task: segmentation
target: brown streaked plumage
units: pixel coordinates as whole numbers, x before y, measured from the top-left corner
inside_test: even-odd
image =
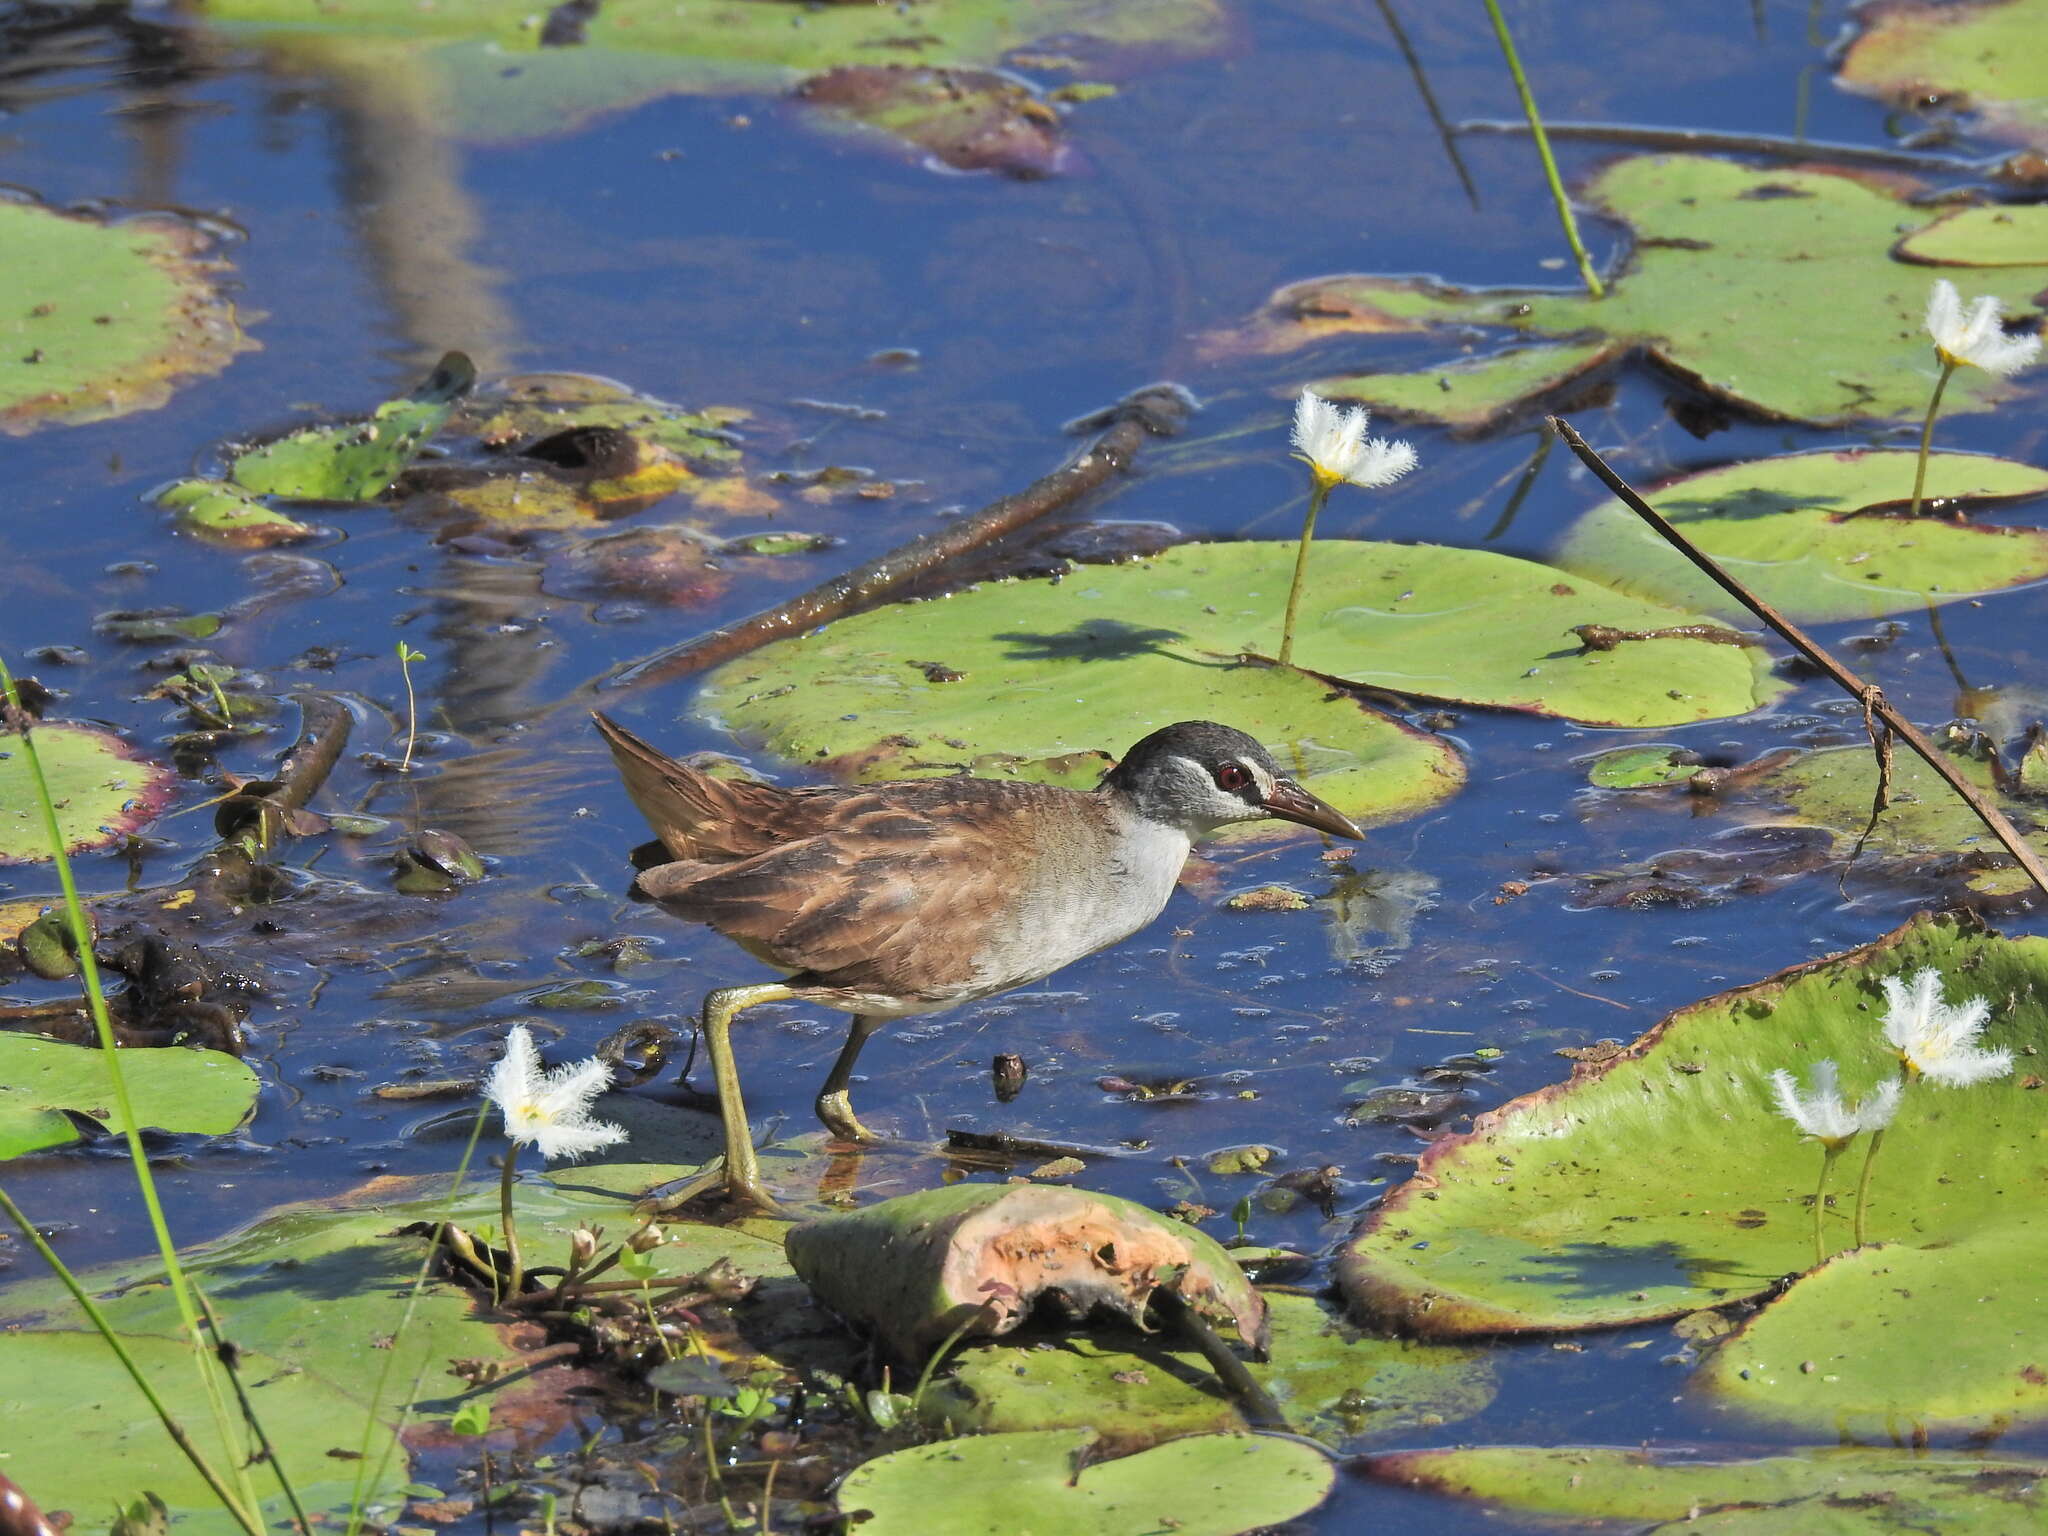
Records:
[[[880,1022],[988,996],[1034,981],[1147,925],[1166,903],[1193,840],[1232,822],[1275,816],[1353,839],[1361,835],[1349,820],[1295,785],[1251,737],[1208,722],[1185,722],[1145,737],[1093,792],[974,778],[906,780],[859,788],[783,788],[715,779],[667,756],[600,714],[595,717],[634,801],[671,857],[639,876],[640,890],[673,913],[708,925],[790,975],[785,983],[721,989],[705,1000],[705,1035],[725,1116],[728,1187],[757,1203],[773,1206],[758,1180],[729,1044],[731,1017],[755,1003],[794,998],[854,1014],[849,1039],[816,1102],[821,1120],[844,1139],[871,1139],[851,1111],[845,1088],[861,1046]]]

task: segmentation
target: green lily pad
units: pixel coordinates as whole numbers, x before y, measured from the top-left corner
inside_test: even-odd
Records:
[[[1090,1428],[1121,1447],[1149,1444],[1181,1435],[1243,1429],[1243,1419],[1199,1354],[1161,1337],[1121,1327],[1095,1326],[1034,1348],[994,1342],[972,1344],[953,1357],[948,1374],[928,1387],[919,1409],[927,1423],[982,1432]],[[1466,1418],[1488,1406],[1498,1387],[1492,1361],[1480,1351],[1365,1335],[1341,1323],[1310,1297],[1269,1291],[1267,1298],[1271,1337],[1267,1360],[1248,1363],[1251,1374],[1272,1395],[1294,1429],[1339,1449],[1364,1438]]]
[[[417,99],[434,100],[452,134],[498,140],[571,131],[593,115],[676,94],[781,96],[801,80],[844,66],[886,62],[933,69],[995,69],[1014,53],[1044,42],[1097,74],[1115,64],[1160,62],[1212,53],[1229,37],[1229,24],[1218,0],[969,0],[910,11],[860,5],[810,6],[791,0],[720,0],[678,8],[658,0],[612,0],[587,15],[577,47],[541,47],[539,17],[482,0],[452,0],[426,11],[404,0],[367,0],[312,18],[290,0],[208,0],[204,13],[227,38],[266,47],[296,70],[406,83]]]
[[[177,1518],[176,1530],[194,1536],[225,1536],[240,1530],[175,1446],[103,1339],[95,1332],[55,1331],[0,1334],[0,1412],[7,1424],[7,1475],[32,1489],[46,1510],[69,1509],[82,1523],[104,1518],[109,1507],[150,1490],[163,1500]],[[268,1436],[307,1511],[346,1511],[353,1495],[365,1408],[337,1398],[334,1384],[293,1371],[287,1362],[246,1348],[238,1360],[241,1377]],[[190,1346],[166,1337],[128,1337],[123,1340],[174,1415],[223,1472],[248,1453],[246,1445],[218,1449],[208,1399],[196,1376]],[[259,1465],[250,1472],[267,1528],[287,1525],[292,1515],[270,1470]],[[406,1480],[404,1455],[397,1454],[382,1477],[365,1477],[365,1498],[392,1513]],[[383,1423],[370,1438],[370,1456],[382,1457],[392,1441],[391,1427]]]
[[[1505,383],[1520,371],[1532,389],[1547,389],[1605,347],[1634,349],[1685,380],[1765,417],[1835,424],[1866,420],[1918,419],[1926,407],[1936,367],[1922,324],[1932,272],[1894,253],[1897,243],[1949,217],[1912,206],[1913,183],[1832,169],[1754,168],[1699,155],[1630,157],[1608,166],[1587,187],[1587,199],[1634,232],[1633,252],[1602,300],[1560,290],[1453,290],[1419,279],[1368,275],[1319,278],[1282,288],[1244,327],[1208,339],[1210,355],[1288,352],[1346,334],[1371,335],[1446,327],[1464,337],[1475,324],[1571,347],[1549,362],[1522,354],[1460,374],[1438,368],[1336,379],[1323,386],[1333,393],[1435,419],[1471,421],[1506,408]],[[1998,263],[1971,275],[1971,291],[1997,294],[2011,313],[2022,313],[2048,279],[2048,244],[2020,263],[2011,230],[1975,221],[1938,237],[1944,260]],[[2011,395],[2012,386],[1980,370],[1965,369],[1951,383],[1944,410],[1986,410]]]
[[[211,256],[212,240],[185,220],[150,215],[111,222],[57,211],[29,201],[0,199],[0,248],[8,251],[8,291],[0,341],[0,433],[18,435],[45,425],[91,422],[159,406],[186,379],[218,373],[249,346],[217,282],[226,265]]]
[[[1957,209],[1899,242],[1898,253],[1910,259],[1934,265],[1969,266],[2027,266],[2040,264],[2048,255],[2048,206],[2024,205]]]
[[[1398,417],[1439,421],[1461,432],[1474,433],[1494,427],[1511,414],[1529,407],[1624,353],[1625,345],[1612,340],[1513,347],[1487,355],[1459,359],[1434,370],[1409,373],[1370,373],[1329,377],[1311,386],[1326,397],[1367,400]]]
[[[2048,531],[1960,522],[1936,514],[1903,515],[1911,500],[1917,454],[1911,451],[1849,451],[1803,453],[1739,463],[1678,478],[1647,494],[1654,507],[1767,602],[1799,623],[1875,617],[2009,588],[2048,576]],[[1608,500],[1583,516],[1567,532],[1554,554],[1558,565],[1644,599],[1742,621],[1751,617],[1619,501]],[[1938,453],[1927,462],[1926,495],[1939,502],[1979,505],[2048,494],[2048,470],[1988,456]]]
[[[50,722],[35,725],[32,737],[56,812],[65,852],[73,855],[116,844],[149,823],[167,807],[175,791],[176,776],[168,768],[143,758],[113,733],[76,723]],[[51,857],[27,759],[18,736],[0,733],[0,865],[45,861]]]
[[[1945,1536],[1999,1536],[2048,1524],[2048,1466],[2017,1460],[1899,1450],[1826,1449],[1740,1461],[1677,1460],[1616,1448],[1497,1446],[1395,1452],[1362,1458],[1360,1469],[1372,1478],[1407,1488],[1488,1504],[1502,1511],[1578,1522],[1623,1521],[1627,1530],[1668,1532],[1723,1531],[1751,1536],[1895,1536],[1939,1530]]]
[[[1335,1483],[1335,1469],[1327,1457],[1299,1441],[1266,1436],[1204,1435],[1187,1437],[1114,1461],[1089,1460],[1095,1437],[1086,1429],[971,1436],[897,1451],[866,1463],[846,1475],[835,1496],[839,1510],[867,1536],[1018,1536],[1022,1512],[1027,1511],[1030,1536],[1130,1536],[1139,1532],[1172,1532],[1177,1536],[1234,1536],[1283,1524],[1320,1505]]]
[[[65,1111],[97,1121],[107,1133],[120,1133],[130,1128],[115,1111],[106,1059],[101,1049],[25,1035],[0,1032],[0,1161],[82,1139],[80,1130]],[[122,1048],[121,1060],[137,1128],[220,1136],[238,1129],[252,1114],[261,1085],[253,1070],[235,1057],[211,1049],[165,1048]]]
[[[1153,559],[1085,570],[1061,580],[989,583],[939,602],[889,606],[768,647],[708,675],[696,704],[701,712],[786,758],[864,780],[973,769],[1092,784],[1105,761],[1078,766],[1071,753],[1123,747],[1145,731],[1181,718],[1214,718],[1257,735],[1318,794],[1364,823],[1416,814],[1456,791],[1463,770],[1447,745],[1331,692],[1312,672],[1402,693],[1635,727],[1744,714],[1781,691],[1762,650],[1682,638],[1644,640],[1603,652],[1582,649],[1571,627],[1596,622],[1634,630],[1681,628],[1696,621],[1529,562],[1481,551],[1331,540],[1316,544],[1295,655],[1305,672],[1237,660],[1241,652],[1275,652],[1294,546],[1259,542],[1181,546]]]
[[[382,495],[416,455],[421,445],[446,422],[456,402],[474,383],[476,370],[464,354],[451,352],[443,357],[434,372],[408,395],[382,404],[368,419],[304,429],[235,455],[227,471],[230,482],[255,495],[307,500],[364,502]]]
[[[1643,744],[1619,749],[1599,755],[1588,767],[1587,780],[1593,787],[1607,789],[1627,789],[1651,787],[1686,782],[1699,770],[1699,754],[1689,749],[1659,744]]]
[[[222,481],[202,478],[190,478],[172,483],[155,494],[156,505],[175,514],[180,527],[208,542],[232,548],[272,547],[313,537],[317,529],[270,506],[251,493]]]
[[[1617,1057],[1576,1067],[1571,1079],[1481,1116],[1471,1132],[1431,1143],[1414,1178],[1386,1198],[1343,1251],[1339,1278],[1355,1309],[1426,1337],[1594,1328],[1654,1320],[1755,1297],[1814,1265],[1810,1207],[1820,1156],[1769,1103],[1769,1074],[1834,1058],[1852,1099],[1898,1069],[1881,1039],[1878,978],[1936,967],[1952,1002],[1983,994],[1994,1002],[1986,1041],[2024,1053],[2048,1047],[2048,1015],[2035,988],[2048,980],[2048,939],[2004,940],[1946,919],[1917,920],[1867,947],[1699,1002],[1670,1015]],[[2025,1387],[2035,1339],[2048,1334],[2048,1296],[2009,1265],[2022,1235],[2039,1244],[2048,1221],[2028,1191],[2048,1175],[2042,1096],[2012,1077],[1959,1090],[1914,1087],[1890,1130],[1872,1191],[1868,1233],[1876,1244],[1852,1269],[1870,1276],[1854,1316],[1884,1398],[1904,1417],[1966,1419],[1948,1396],[1966,1392],[1986,1421],[2022,1400],[2048,1408],[2048,1375]],[[1909,1299],[1913,1282],[1889,1289],[1878,1276],[1886,1252],[1915,1267],[1937,1251],[1981,1294],[2000,1293],[1995,1322],[1959,1329],[1955,1313]],[[1818,1353],[1823,1340],[1813,1335],[1786,1368]],[[1830,1247],[1851,1240],[1837,1211]],[[2000,1369],[1977,1373],[1975,1356],[2000,1359]]]
[[[2048,63],[2039,44],[2048,22],[2048,4],[2033,0],[1990,0],[1970,5],[1888,4],[1863,12],[1864,25],[1842,59],[1837,79],[1848,87],[1904,106],[1932,94],[1964,94],[1985,133],[2048,149]]]

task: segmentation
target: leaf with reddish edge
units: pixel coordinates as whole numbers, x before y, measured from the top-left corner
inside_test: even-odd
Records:
[[[176,777],[171,770],[144,757],[113,733],[79,723],[51,722],[34,726],[33,739],[55,808],[66,854],[74,855],[119,843],[162,813],[175,793]],[[19,735],[0,732],[0,865],[46,861],[51,857],[28,763]]]

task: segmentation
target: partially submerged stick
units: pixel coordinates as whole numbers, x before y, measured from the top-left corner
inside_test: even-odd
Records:
[[[1763,601],[1701,551],[1629,486],[1564,418],[1552,416],[1549,424],[1603,484],[1708,578],[1752,612],[1863,708],[1882,771],[1888,749],[1884,734],[1904,741],[1969,807],[2044,895],[2048,897],[2048,869],[2000,810],[1962,776],[1946,756],[1923,733],[1885,699],[1880,688],[1855,676],[1814,640]],[[1880,776],[1879,807],[1883,805],[1885,780]]]
[[[1155,385],[1139,391],[1083,424],[1088,429],[1107,426],[1087,449],[1022,491],[999,499],[981,511],[924,534],[855,569],[743,621],[622,666],[598,682],[604,693],[651,686],[684,678],[747,653],[771,641],[801,633],[887,599],[943,565],[1068,505],[1125,471],[1148,435],[1174,436],[1192,407],[1191,398],[1175,385]]]
[[[1612,123],[1548,121],[1544,126],[1548,136],[1558,140],[1625,145],[1646,149],[1696,153],[1740,153],[1797,162],[1818,162],[1977,177],[2006,175],[2011,156],[1971,159],[1864,145],[1698,129],[1664,128]],[[1532,132],[1527,123],[1508,120],[1466,120],[1450,126],[1455,135],[1526,136]]]

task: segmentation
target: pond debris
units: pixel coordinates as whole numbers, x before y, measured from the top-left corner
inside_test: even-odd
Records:
[[[1120,1197],[1050,1185],[966,1184],[889,1199],[863,1210],[824,1218],[792,1228],[785,1243],[791,1265],[828,1308],[875,1335],[896,1360],[915,1370],[943,1345],[964,1337],[997,1337],[1015,1330],[1043,1301],[1080,1320],[1099,1309],[1141,1327],[1156,1292],[1167,1286],[1192,1307],[1230,1323],[1247,1346],[1262,1351],[1266,1342],[1265,1302],[1222,1247],[1205,1234]]]

